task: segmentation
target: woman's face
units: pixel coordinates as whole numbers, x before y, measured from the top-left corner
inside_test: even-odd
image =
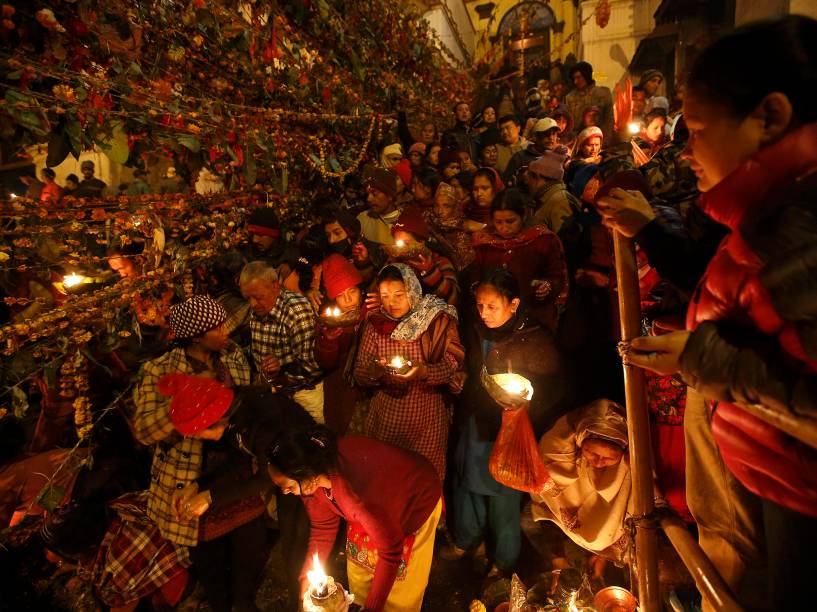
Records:
[[[194,434],[191,437],[203,440],[217,441],[221,439],[229,423],[228,418],[223,418],[209,427]]]
[[[414,151],[409,153],[409,157],[410,163],[413,168],[418,168],[422,166],[423,160],[423,155],[418,151]]]
[[[443,171],[443,176],[446,178],[450,178],[460,173],[461,169],[461,165],[460,162],[452,162],[447,164]]]
[[[490,207],[495,196],[492,183],[490,181],[487,177],[480,175],[474,178],[472,190],[474,200],[477,206],[484,207]]]
[[[319,479],[317,477],[299,482],[285,475],[268,464],[267,470],[269,477],[275,485],[279,487],[284,494],[290,494],[298,496],[311,496],[317,491]]]
[[[503,238],[510,238],[521,232],[523,220],[520,215],[513,211],[507,210],[499,210],[493,212],[492,219],[496,233]]]
[[[584,140],[580,150],[582,157],[587,158],[594,157],[599,154],[601,146],[601,138],[598,136],[592,136]]]
[[[463,201],[467,196],[467,190],[462,185],[455,177],[449,182],[454,190],[457,201]]]
[[[413,195],[416,201],[421,202],[425,201],[431,197],[431,188],[423,184],[418,180],[414,180],[412,184],[413,188]]]
[[[438,145],[430,148],[427,154],[427,159],[428,163],[434,166],[437,166],[439,162],[439,153],[442,148]]]
[[[484,123],[492,124],[496,122],[497,118],[495,108],[488,106],[483,111],[483,119]]]
[[[599,122],[599,116],[597,111],[593,110],[589,110],[584,113],[582,118],[582,122],[585,127],[597,126]]]
[[[726,108],[708,103],[700,99],[692,93],[688,93],[684,105],[684,115],[689,131],[689,139],[686,147],[682,153],[682,158],[690,160],[692,169],[698,178],[698,189],[703,192],[712,189],[760,149],[763,135],[763,123],[750,115],[742,120],[736,120]]]
[[[228,331],[225,322],[206,332],[199,337],[198,343],[201,348],[210,352],[217,352],[223,350],[227,347],[229,340]]]
[[[659,143],[663,137],[666,120],[662,117],[656,117],[644,128],[642,136],[647,141],[653,144]]]
[[[497,149],[495,145],[489,145],[482,148],[481,159],[483,166],[489,167],[493,167],[496,165],[498,157],[498,153]]]
[[[406,315],[410,310],[410,305],[404,282],[395,280],[385,280],[380,282],[378,287],[382,309],[391,317],[395,319],[399,319]]]
[[[600,469],[613,466],[619,464],[623,456],[624,452],[620,447],[613,443],[593,438],[588,438],[582,443],[581,448],[582,457],[593,468]]]
[[[348,234],[338,221],[334,221],[324,225],[324,231],[329,244],[335,244],[344,240],[348,239]]]
[[[433,209],[436,216],[441,219],[447,219],[455,215],[457,208],[456,202],[449,196],[445,195],[441,195],[435,198],[434,207]]]
[[[336,303],[343,313],[355,311],[360,306],[361,300],[361,292],[358,286],[351,286],[336,297]]]
[[[421,141],[425,144],[427,144],[434,141],[436,137],[436,129],[432,123],[427,123],[422,127],[421,134]]]
[[[514,315],[519,305],[520,301],[517,297],[511,300],[499,293],[497,289],[491,285],[486,284],[482,284],[477,287],[475,298],[477,310],[485,326],[492,329],[499,328],[510,320]]]

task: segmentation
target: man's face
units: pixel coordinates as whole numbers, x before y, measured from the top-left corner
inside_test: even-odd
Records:
[[[548,150],[552,149],[558,145],[558,138],[559,132],[558,128],[553,128],[544,132],[538,132],[534,134],[535,144],[540,151]]]
[[[94,166],[85,165],[81,167],[81,172],[83,176],[86,180],[93,178],[94,174]]]
[[[500,125],[500,134],[503,141],[506,145],[513,145],[518,141],[520,128],[514,121],[506,121]]]
[[[393,208],[393,199],[383,192],[373,187],[369,186],[367,189],[367,201],[372,212],[378,215],[388,214]]]
[[[495,145],[486,145],[482,150],[481,156],[482,166],[493,167],[497,164],[498,154],[497,149]]]
[[[599,154],[601,147],[601,138],[597,136],[591,136],[584,141],[581,147],[580,151],[583,158],[589,158],[597,156]]]
[[[271,283],[261,279],[254,279],[241,285],[240,289],[243,296],[248,302],[253,313],[258,317],[262,317],[268,314],[274,307],[280,293],[280,282]]]
[[[653,97],[657,92],[663,80],[662,76],[658,75],[655,75],[648,81],[643,85],[647,98]]]
[[[350,202],[356,202],[358,199],[360,194],[356,188],[352,186],[348,186],[344,188],[344,194],[346,199]]]
[[[266,252],[272,248],[277,243],[278,239],[277,237],[254,233],[250,233],[250,238],[251,242],[259,252]]]
[[[572,81],[576,89],[580,90],[584,90],[588,85],[587,80],[581,72],[577,70],[573,73],[572,77]]]
[[[433,123],[427,123],[422,127],[421,134],[421,141],[425,144],[432,142],[436,139],[436,129]]]
[[[457,121],[463,123],[467,123],[471,120],[471,116],[470,105],[466,103],[461,103],[457,105],[455,110],[455,114]]]

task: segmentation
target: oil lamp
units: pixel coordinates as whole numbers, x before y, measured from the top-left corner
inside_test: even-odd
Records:
[[[313,568],[307,572],[307,578],[309,582],[309,586],[303,600],[303,612],[347,612],[354,599],[353,595],[347,594],[341,585],[335,582],[331,576],[327,576],[320,563],[317,552],[313,556]]]
[[[336,307],[327,307],[326,311],[324,312],[324,316],[329,317],[339,317],[341,314],[341,310],[339,307],[335,306]]]
[[[387,365],[393,371],[398,374],[403,374],[407,372],[412,366],[412,362],[399,355],[396,355],[391,358]]]
[[[73,287],[80,284],[85,281],[86,277],[76,273],[72,273],[64,276],[62,282],[64,287],[69,288]]]

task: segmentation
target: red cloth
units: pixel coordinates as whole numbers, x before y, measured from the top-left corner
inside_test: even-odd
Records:
[[[323,281],[327,296],[330,300],[334,300],[342,293],[348,289],[357,285],[363,282],[362,277],[353,264],[340,254],[334,253],[324,259],[321,266]]]
[[[324,380],[324,396],[333,400],[325,403],[324,414],[327,427],[339,435],[344,435],[351,421],[356,406],[362,395],[360,389],[347,383],[344,377],[344,370],[355,340],[360,325],[356,324],[340,328],[340,335],[328,335],[331,331],[319,325],[315,348],[315,358],[321,369],[327,374]]]
[[[320,489],[312,496],[303,498],[311,522],[310,541],[302,576],[311,568],[313,553],[317,552],[323,564],[328,559],[336,538],[341,518],[358,525],[369,535],[372,547],[377,549],[379,557],[370,592],[365,602],[365,608],[374,612],[382,610],[389,595],[401,562],[404,540],[423,525],[434,509],[442,494],[440,482],[432,465],[421,456],[369,438],[352,437],[339,440],[338,472],[330,475],[332,490]]]
[[[476,233],[473,237],[475,253],[475,268],[480,273],[491,268],[501,267],[509,270],[519,282],[522,295],[525,300],[532,315],[544,325],[552,330],[555,326],[557,301],[566,295],[568,287],[568,276],[561,240],[543,225],[536,225],[522,231],[514,237],[506,239],[492,233]],[[535,298],[536,287],[530,283],[534,280],[545,280],[551,283],[551,292],[545,300],[539,300]]]
[[[710,217],[732,229],[710,262],[687,313],[687,329],[692,330],[705,321],[731,321],[777,338],[781,349],[800,367],[817,373],[817,363],[806,355],[793,322],[785,320],[777,313],[760,276],[766,264],[744,239],[744,223],[749,223],[778,202],[777,194],[817,165],[817,124],[809,124],[763,149],[701,198],[702,208]],[[817,517],[814,499],[817,494],[817,465],[812,461],[813,451],[772,426],[750,415],[738,406],[721,402],[713,415],[712,432],[725,463],[740,482],[755,494],[803,514]]]
[[[392,234],[398,231],[409,232],[421,239],[425,239],[429,237],[430,231],[426,220],[420,207],[412,205],[405,208],[391,228]]]

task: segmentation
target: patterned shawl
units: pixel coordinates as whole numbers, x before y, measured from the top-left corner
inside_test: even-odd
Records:
[[[420,337],[428,328],[431,323],[442,312],[457,320],[457,312],[455,307],[434,295],[422,295],[422,290],[420,282],[413,270],[407,264],[397,263],[387,264],[398,269],[403,279],[410,307],[409,312],[400,319],[390,336],[393,339],[403,341],[412,341]],[[381,310],[384,316],[391,319],[388,314]]]

